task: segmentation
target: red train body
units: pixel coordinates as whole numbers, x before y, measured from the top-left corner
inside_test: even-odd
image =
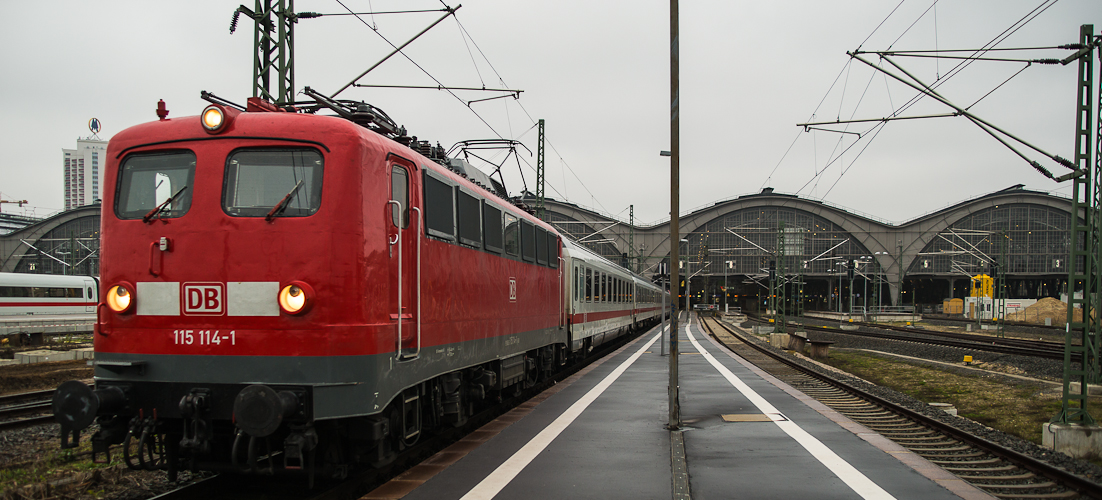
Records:
[[[103,190],[101,302],[97,308],[95,389],[71,381],[59,387],[53,404],[67,446],[97,417],[101,428],[92,439],[97,456],[124,442],[131,466],[205,469],[268,472],[302,469],[310,473],[339,474],[355,463],[383,463],[436,426],[462,422],[479,404],[540,379],[596,343],[657,318],[659,289],[577,246],[563,241],[558,231],[478,184],[407,147],[409,138],[392,139],[343,118],[280,111],[252,99],[248,113],[214,104],[201,116],[162,120],[129,128],[110,140]],[[584,269],[608,280],[583,292]]]

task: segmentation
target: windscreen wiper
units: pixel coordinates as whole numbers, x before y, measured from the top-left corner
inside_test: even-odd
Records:
[[[270,223],[275,217],[283,212],[288,206],[290,201],[301,187],[305,180],[300,180],[287,194],[287,195],[276,204],[268,213],[265,218]]]
[[[142,219],[144,223],[148,223],[155,219],[159,218],[161,213],[164,212],[166,207],[189,187],[185,185],[174,194],[168,198],[155,208],[146,214]]]

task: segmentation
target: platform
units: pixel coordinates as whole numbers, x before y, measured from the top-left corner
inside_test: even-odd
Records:
[[[70,314],[6,315],[0,316],[0,336],[21,333],[35,334],[84,333],[91,333],[97,316],[93,314]]]
[[[661,355],[657,328],[555,387],[543,396],[506,415],[363,498],[452,499],[522,499],[603,498],[658,499],[676,498],[675,487],[694,498],[940,499],[992,497],[753,367],[702,333],[694,317],[690,325],[681,324],[679,366],[682,431],[668,431],[668,356]],[[685,461],[674,459],[678,446],[683,440]],[[687,470],[688,492],[681,490],[686,475],[675,471]]]

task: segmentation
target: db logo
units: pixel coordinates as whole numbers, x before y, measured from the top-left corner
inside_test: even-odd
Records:
[[[224,310],[224,285],[220,283],[183,283],[184,309],[184,315],[222,315]]]
[[[511,302],[515,302],[517,298],[517,284],[515,278],[509,278],[509,299]]]

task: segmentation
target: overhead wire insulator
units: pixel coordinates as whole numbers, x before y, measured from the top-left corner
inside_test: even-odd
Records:
[[[235,10],[232,17],[230,27],[230,34],[234,33],[236,29],[241,11],[239,10]]]
[[[1055,178],[1052,173],[1036,161],[1031,161],[1030,164],[1039,172],[1046,177],[1055,180]]]
[[[1073,170],[1077,170],[1077,166],[1073,162],[1062,157],[1058,155],[1053,156],[1053,160],[1066,167]]]

